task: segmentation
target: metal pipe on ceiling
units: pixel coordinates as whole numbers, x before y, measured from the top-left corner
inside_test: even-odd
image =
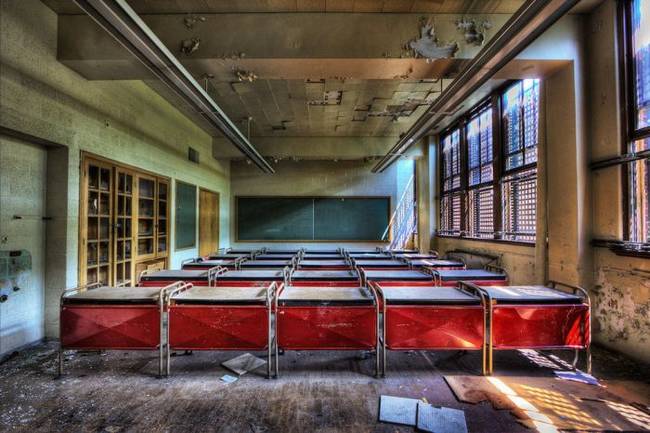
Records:
[[[77,5],[137,58],[156,76],[191,106],[217,130],[222,134],[249,159],[263,171],[267,173],[275,173],[271,165],[265,160],[248,140],[208,94],[127,3],[126,0],[74,0]]]
[[[451,112],[483,85],[504,66],[513,59],[534,40],[577,4],[579,0],[531,0],[525,2],[473,59],[461,70],[459,74],[431,105],[427,110],[372,169],[373,173],[382,172],[397,160],[416,142],[429,133],[441,119]]]

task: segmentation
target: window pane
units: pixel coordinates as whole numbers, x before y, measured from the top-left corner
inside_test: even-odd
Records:
[[[494,195],[493,186],[471,190],[469,194],[469,207],[471,214],[469,220],[469,235],[473,237],[484,238],[494,238],[493,203]]]
[[[460,187],[460,131],[457,129],[443,137],[442,141],[443,175],[443,191],[448,191]]]
[[[503,211],[504,239],[528,242],[534,242],[536,238],[536,200],[537,186],[536,169],[533,169],[505,178],[502,188]]]
[[[526,79],[508,88],[502,96],[503,117],[502,122],[504,145],[506,160],[506,170],[511,170],[537,161],[537,152],[539,121],[539,80],[533,79]]]
[[[629,180],[630,198],[629,202],[630,224],[630,240],[633,242],[650,242],[650,157],[630,163],[629,170],[630,176]],[[639,151],[643,150],[650,149],[650,138],[633,142],[633,150]]]
[[[487,108],[480,112],[467,123],[466,130],[468,150],[469,180],[470,186],[492,181],[492,158],[493,152],[492,148],[493,144],[492,135],[492,108]]]
[[[469,168],[475,168],[480,166],[481,162],[481,151],[480,147],[481,143],[480,130],[480,117],[475,117],[468,123],[467,128],[468,156]]]
[[[444,235],[451,235],[458,236],[460,235],[461,215],[461,194],[455,194],[441,197],[441,208],[440,229],[440,233]]]
[[[506,170],[511,170],[511,169],[519,167],[523,165],[523,153],[520,152],[506,158]]]
[[[637,129],[644,128],[650,126],[650,1],[646,0],[634,0],[632,3],[632,41],[635,71],[636,98],[637,114],[636,124]]]
[[[502,96],[503,118],[503,135],[505,142],[506,155],[519,151],[521,147],[521,118],[520,114],[521,108],[521,83],[517,83],[508,89]]]
[[[524,147],[528,148],[537,146],[538,140],[538,128],[539,106],[539,81],[536,80],[527,79],[523,81],[524,97],[523,97],[524,119]],[[530,163],[536,161],[536,152],[534,160],[529,160],[526,156],[526,163]]]

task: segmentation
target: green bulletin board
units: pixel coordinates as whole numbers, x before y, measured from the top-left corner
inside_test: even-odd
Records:
[[[196,246],[197,203],[197,189],[195,185],[187,184],[176,180],[175,209],[175,250],[190,248]]]

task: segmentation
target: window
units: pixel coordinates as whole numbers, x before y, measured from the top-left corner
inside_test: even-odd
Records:
[[[509,171],[537,162],[538,121],[539,109],[539,81],[527,79],[516,83],[507,89],[501,97],[502,105],[502,125],[504,142],[505,170]]]
[[[492,108],[487,107],[472,117],[467,125],[466,129],[468,148],[469,176],[469,186],[473,186],[493,181],[493,153]]]
[[[478,238],[493,238],[495,230],[494,225],[494,189],[492,185],[487,187],[470,190],[469,197],[469,204],[470,216],[468,230],[470,236]]]
[[[495,239],[530,243],[534,243],[536,238],[537,172],[537,159],[540,85],[538,80],[528,79],[511,83],[460,118],[457,125],[441,136],[441,221],[439,234],[484,239]],[[501,137],[500,143],[495,137]]]
[[[470,188],[468,196],[469,209],[468,228],[468,236],[480,238],[494,238],[494,194],[492,182],[493,178],[493,108],[488,105],[471,116],[466,126],[466,135],[468,155],[468,187]]]
[[[650,239],[650,156],[646,155],[650,147],[650,2],[641,0],[626,0],[624,4],[625,52],[625,81],[627,114],[625,135],[627,139],[626,153],[634,155],[642,155],[628,165],[627,169],[628,177],[628,195],[627,199],[628,219],[627,240],[637,243],[648,243]]]
[[[503,226],[504,228],[503,239],[530,242],[534,242],[536,234],[536,220],[537,182],[536,169],[532,169],[521,173],[521,175],[513,175],[505,177],[502,187],[502,192],[503,202],[502,206],[503,212]]]
[[[442,137],[441,143],[442,153],[442,187],[441,210],[441,224],[440,231],[447,235],[460,236],[462,229],[461,211],[463,206],[462,201],[462,194],[457,192],[461,187],[460,128],[454,128]]]
[[[455,129],[445,136],[442,140],[443,172],[443,191],[446,192],[452,191],[460,187],[460,169],[461,165],[460,156],[460,133],[459,129]]]
[[[440,230],[441,234],[452,236],[461,236],[461,218],[462,198],[461,194],[457,193],[443,196],[441,200],[441,225]]]
[[[635,87],[633,94],[635,112],[634,121],[636,130],[650,127],[650,2],[641,0],[633,0],[631,4],[631,44],[633,61],[632,69],[634,73],[633,83]]]
[[[534,242],[536,230],[536,205],[537,197],[536,172],[538,133],[539,101],[539,80],[526,79],[518,82],[506,89],[501,96],[502,112],[502,125],[505,163],[504,170],[505,176],[502,180],[503,239],[528,242]]]

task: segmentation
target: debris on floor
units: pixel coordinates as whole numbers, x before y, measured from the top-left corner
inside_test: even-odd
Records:
[[[467,433],[467,428],[464,411],[445,407],[439,407],[419,401],[417,409],[417,429],[422,431],[436,433]]]
[[[382,395],[380,396],[379,411],[379,421],[382,422],[405,425],[415,426],[417,421],[417,409],[419,400],[415,399]]]
[[[591,385],[600,386],[600,385],[597,379],[591,375],[580,371],[561,371],[555,370],[554,373],[557,377],[561,379],[574,381]]]
[[[240,376],[266,365],[267,362],[249,353],[245,353],[222,363],[222,366],[232,371]]]
[[[469,403],[478,403],[482,401],[489,401],[495,409],[507,409],[523,424],[533,429],[553,428],[560,430],[650,431],[650,416],[633,403],[627,402],[622,398],[608,391],[603,387],[598,387],[570,380],[558,380],[554,377],[508,377],[444,376],[445,380],[459,401]]]
[[[226,374],[227,375],[223,375],[220,379],[222,381],[229,384],[230,383],[236,382],[238,379],[238,377]]]

